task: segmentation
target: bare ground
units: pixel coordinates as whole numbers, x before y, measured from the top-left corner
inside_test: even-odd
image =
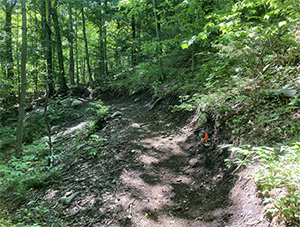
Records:
[[[226,167],[224,160],[231,155],[228,151],[217,146],[227,142],[225,129],[211,121],[197,128],[192,115],[185,113],[172,113],[169,105],[173,100],[167,98],[159,100],[153,107],[153,100],[146,94],[140,94],[139,100],[119,98],[101,97],[107,105],[111,105],[111,113],[120,111],[117,117],[113,117],[104,122],[99,122],[99,129],[95,134],[102,138],[108,139],[100,144],[103,149],[96,158],[86,154],[85,146],[79,147],[74,154],[69,147],[74,137],[72,129],[79,128],[82,123],[80,118],[60,129],[60,133],[65,135],[64,140],[57,140],[70,151],[66,159],[62,161],[63,171],[49,187],[35,191],[21,207],[31,209],[42,202],[50,211],[45,214],[34,213],[38,219],[43,219],[47,226],[146,226],[179,226],[220,227],[269,226],[268,222],[263,218],[263,206],[260,199],[256,196],[256,186],[250,176],[252,169],[245,169],[236,174],[232,174],[235,167],[230,168]],[[206,143],[203,138],[207,131],[210,140]],[[70,202],[64,202],[69,196],[74,196]],[[20,215],[15,219],[21,219]]]

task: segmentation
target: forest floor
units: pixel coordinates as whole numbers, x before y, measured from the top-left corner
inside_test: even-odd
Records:
[[[62,135],[54,142],[61,144],[68,151],[64,159],[59,162],[63,167],[61,172],[51,185],[37,190],[27,197],[25,202],[21,207],[28,210],[41,204],[45,207],[47,212],[33,211],[33,219],[38,217],[51,226],[135,226],[139,227],[158,226],[171,226],[224,227],[269,226],[268,222],[263,217],[264,207],[260,198],[256,196],[257,192],[255,183],[251,178],[251,169],[242,169],[232,174],[237,166],[227,167],[224,160],[230,156],[230,152],[218,146],[226,143],[226,133],[210,122],[197,128],[193,114],[178,112],[173,113],[170,104],[173,98],[161,98],[156,103],[148,93],[133,97],[118,97],[100,96],[105,105],[110,105],[110,113],[116,114],[100,124],[99,129],[93,134],[98,138],[103,138],[107,140],[98,140],[100,151],[94,156],[87,152],[86,143],[78,144],[74,150],[70,149],[70,145],[75,138],[74,131],[84,127],[84,116],[79,113],[77,119],[57,128],[55,134]],[[209,136],[209,140],[206,144],[203,139],[206,131]],[[20,219],[20,212],[15,218]]]

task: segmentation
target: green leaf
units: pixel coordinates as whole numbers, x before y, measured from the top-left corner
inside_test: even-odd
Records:
[[[182,49],[187,49],[189,46],[188,42],[186,41],[182,42],[181,45]]]
[[[198,38],[203,39],[201,40],[207,39],[207,34],[203,32],[199,34],[198,37]]]

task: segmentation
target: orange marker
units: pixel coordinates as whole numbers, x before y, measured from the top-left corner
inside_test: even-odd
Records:
[[[204,138],[205,142],[209,141],[208,140],[208,136],[207,131]]]

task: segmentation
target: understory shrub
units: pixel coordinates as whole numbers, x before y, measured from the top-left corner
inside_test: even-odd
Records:
[[[37,144],[24,147],[23,153],[21,157],[19,158],[12,156],[10,160],[6,163],[0,165],[0,190],[5,191],[11,189],[19,196],[23,196],[30,188],[38,188],[48,183],[49,177],[53,176],[54,170],[47,166],[48,163],[45,157],[49,149],[47,145],[43,144]]]
[[[261,164],[257,165],[255,173],[253,177],[257,183],[260,193],[263,197],[264,204],[267,204],[267,213],[271,218],[276,217],[278,222],[284,221],[289,226],[300,226],[300,147],[300,142],[294,142],[292,145],[280,146],[276,148],[268,147],[252,147],[248,146],[240,147],[232,147],[231,151],[235,154],[235,158],[231,160],[227,159],[228,164],[233,163],[240,165],[247,165],[259,162]]]

